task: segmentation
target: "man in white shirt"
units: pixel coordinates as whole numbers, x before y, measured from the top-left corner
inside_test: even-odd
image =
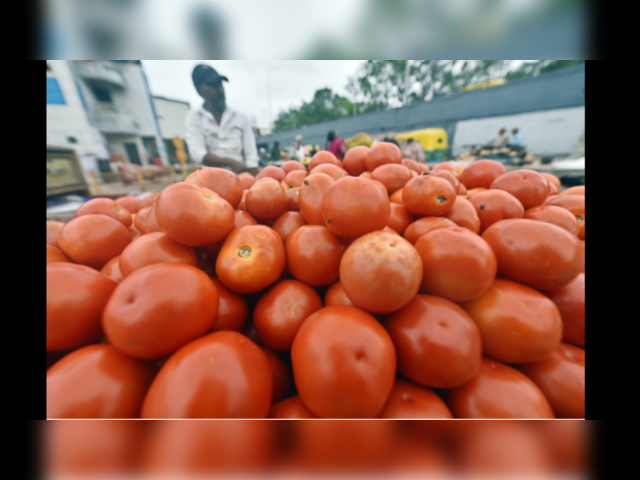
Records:
[[[186,140],[191,157],[199,164],[209,166],[229,169],[237,173],[247,171],[253,174],[258,172],[258,156],[254,134],[248,118],[244,115],[227,107],[222,81],[228,81],[227,77],[219,75],[212,67],[205,65],[197,65],[192,72],[192,80],[199,94],[204,100],[204,104],[198,109],[189,111],[185,119],[186,133]]]
[[[301,161],[306,157],[310,155],[307,150],[302,144],[303,138],[301,135],[296,135],[295,142],[290,146],[288,154],[289,160],[294,160]]]

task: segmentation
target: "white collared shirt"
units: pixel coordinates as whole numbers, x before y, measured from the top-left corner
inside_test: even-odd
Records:
[[[204,156],[209,153],[228,158],[241,162],[248,168],[254,168],[258,166],[258,157],[254,135],[248,118],[239,112],[226,108],[222,115],[220,125],[218,125],[212,113],[201,107],[195,110],[191,110],[187,113],[185,121],[186,132],[185,137],[191,156],[197,163],[201,164]]]

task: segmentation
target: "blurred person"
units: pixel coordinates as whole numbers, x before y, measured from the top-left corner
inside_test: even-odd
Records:
[[[259,165],[262,166],[266,165],[269,159],[268,154],[265,148],[260,148],[259,151]]]
[[[347,150],[347,146],[344,140],[338,136],[336,131],[333,130],[328,133],[327,138],[327,143],[325,149],[333,154],[341,161],[342,161]]]
[[[313,145],[312,149],[309,152],[309,156],[312,157],[320,150],[319,145]]]
[[[513,148],[520,148],[524,147],[523,135],[521,131],[517,128],[512,129],[512,135],[508,143],[507,144],[508,147]]]
[[[302,135],[296,135],[295,140],[290,146],[288,155],[290,160],[295,160],[300,161],[309,156],[309,153],[302,143],[303,139]]]
[[[188,111],[185,122],[186,132],[185,137],[191,156],[196,163],[208,166],[223,168],[239,173],[246,171],[253,174],[258,173],[258,156],[255,138],[249,120],[244,114],[227,107],[222,81],[228,81],[227,77],[221,75],[214,69],[207,65],[200,64],[195,67],[192,73],[192,79],[198,93],[204,100],[204,104],[199,109]]]
[[[493,146],[497,148],[506,146],[507,143],[509,139],[509,137],[505,128],[501,128],[499,131],[499,136],[497,140],[493,143]]]
[[[270,152],[270,157],[268,158],[272,161],[276,161],[282,159],[279,144],[279,142],[274,142],[274,145]]]
[[[403,157],[405,158],[412,159],[417,162],[424,163],[426,159],[426,155],[424,149],[420,143],[415,141],[413,138],[409,138],[406,145],[402,149]]]

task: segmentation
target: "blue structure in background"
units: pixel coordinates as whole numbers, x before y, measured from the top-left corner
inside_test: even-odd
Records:
[[[59,85],[57,79],[51,77],[47,77],[47,95],[46,93],[47,104],[66,104],[65,100]]]

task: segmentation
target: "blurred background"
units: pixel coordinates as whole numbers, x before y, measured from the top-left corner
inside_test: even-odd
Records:
[[[582,59],[595,57],[587,42],[587,3],[580,0],[371,0],[237,0],[231,1],[217,0],[47,0],[40,57],[52,59],[96,59],[119,58],[174,59],[204,58],[215,59],[293,59],[472,58],[510,58]]]

